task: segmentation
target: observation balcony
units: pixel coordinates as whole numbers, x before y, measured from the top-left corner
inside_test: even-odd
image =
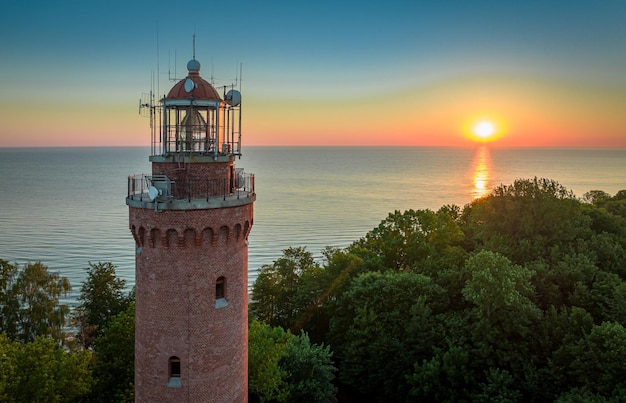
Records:
[[[236,176],[230,179],[206,179],[202,180],[186,179],[182,181],[174,181],[164,175],[154,175],[136,174],[128,177],[128,189],[126,204],[131,207],[156,209],[154,211],[205,209],[240,206],[254,202],[256,198],[254,187],[254,174],[246,174],[239,171]]]

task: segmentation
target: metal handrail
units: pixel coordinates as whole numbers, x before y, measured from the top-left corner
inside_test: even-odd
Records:
[[[248,174],[244,173],[230,179],[187,179],[175,181],[165,177],[168,188],[164,189],[160,184],[154,187],[160,190],[158,198],[160,201],[202,199],[221,198],[225,199],[232,196],[241,197],[246,197],[254,192],[254,174]],[[130,199],[143,201],[144,199],[149,199],[148,193],[151,186],[156,185],[157,180],[162,184],[164,180],[162,175],[158,178],[154,178],[150,175],[140,174],[136,174],[128,176],[128,191],[127,195]]]

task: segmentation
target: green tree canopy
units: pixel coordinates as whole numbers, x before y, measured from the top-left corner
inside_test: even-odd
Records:
[[[59,341],[63,340],[65,336],[63,330],[69,310],[67,305],[59,304],[59,298],[68,294],[71,290],[70,280],[55,273],[50,273],[47,267],[40,262],[25,264],[21,269],[19,266],[0,259],[0,332],[4,332],[12,339],[26,343],[34,341],[38,336],[49,336]]]
[[[298,323],[311,302],[307,297],[303,302],[299,296],[302,285],[301,278],[305,273],[316,270],[316,266],[312,254],[305,249],[306,248],[289,248],[283,251],[283,256],[278,259],[271,265],[265,265],[260,268],[257,278],[252,288],[252,299],[250,303],[250,313],[257,319],[273,326],[281,326],[286,329],[292,328]]]
[[[601,324],[593,327],[590,333],[576,343],[573,352],[574,359],[570,368],[571,384],[575,385],[605,396],[611,396],[617,389],[626,390],[626,345],[626,330],[623,325],[613,322],[604,322]]]
[[[94,385],[92,389],[91,400],[95,402],[134,402],[134,352],[135,330],[135,304],[130,302],[126,310],[109,319],[97,338],[94,345],[94,358],[93,369]]]
[[[510,311],[520,305],[533,305],[530,299],[533,295],[534,290],[530,280],[534,272],[518,265],[513,265],[506,257],[494,252],[483,250],[470,257],[466,262],[466,266],[471,274],[462,292],[464,297],[475,304],[483,315],[488,318],[495,312],[505,310]]]
[[[553,180],[533,178],[516,180],[511,186],[502,185],[498,187],[488,196],[468,204],[464,209],[460,219],[462,231],[466,234],[466,249],[485,249],[503,254],[514,263],[519,264],[539,259],[548,259],[553,256],[552,252],[556,247],[563,253],[575,253],[576,247],[580,240],[588,239],[592,233],[590,226],[591,219],[586,215],[572,192]]]
[[[99,262],[95,264],[89,263],[89,267],[85,269],[86,273],[86,278],[83,282],[78,300],[80,304],[74,312],[74,321],[78,328],[78,339],[85,347],[89,347],[94,342],[96,335],[104,329],[112,318],[127,309],[132,298],[131,294],[125,293],[126,282],[116,276],[116,267],[110,262]]]
[[[341,381],[358,388],[363,393],[380,400],[395,400],[409,392],[404,378],[411,374],[415,362],[429,355],[436,340],[438,327],[432,312],[437,306],[436,301],[440,301],[443,290],[428,277],[418,273],[387,271],[383,273],[374,272],[362,274],[352,282],[349,289],[342,295],[332,316],[329,340],[339,362],[339,376]]]
[[[89,368],[91,357],[90,351],[66,352],[52,338],[40,337],[31,342],[25,343],[10,340],[5,334],[0,334],[0,401],[7,402],[43,403],[52,402],[72,402],[79,401],[86,396],[91,387],[91,374]]]
[[[375,228],[368,233],[365,237],[355,242],[350,248],[355,253],[365,259],[373,254],[381,259],[381,268],[396,270],[407,270],[428,264],[432,266],[441,259],[450,256],[447,252],[462,240],[464,236],[456,222],[458,212],[453,206],[445,206],[436,212],[429,210],[408,210],[404,212],[396,211],[392,213]]]
[[[291,338],[286,345],[279,363],[286,376],[285,380],[289,388],[288,402],[319,402],[332,401],[336,392],[333,382],[336,370],[332,361],[332,353],[329,346],[312,344],[306,333]]]
[[[284,347],[289,335],[282,327],[275,327],[255,321],[252,321],[249,326],[248,337],[249,342],[248,353],[248,389],[251,396],[250,400],[257,399],[261,402],[272,401],[285,401],[288,395],[288,386],[285,381],[286,375],[285,371],[279,366],[279,362],[282,356]]]
[[[573,193],[551,179],[519,179],[509,186],[499,186],[488,196],[469,203],[461,210],[447,205],[435,212],[426,209],[391,213],[377,227],[345,249],[327,249],[319,265],[304,250],[292,249],[267,270],[255,291],[259,301],[271,301],[254,315],[261,320],[274,320],[284,308],[291,312],[291,320],[284,321],[282,326],[315,330],[316,341],[329,343],[339,366],[338,381],[375,401],[569,401],[623,401],[626,397],[621,340],[626,318],[626,222],[625,215],[626,190],[612,196],[597,190],[578,200]],[[284,379],[279,365],[275,364],[279,379]]]
[[[332,362],[332,354],[328,346],[311,344],[306,332],[296,336],[280,327],[274,327],[254,321],[249,326],[249,354],[248,358],[249,376],[248,386],[251,401],[270,402],[293,402],[297,401],[310,402],[321,402],[334,399],[335,389],[332,383],[336,369]]]

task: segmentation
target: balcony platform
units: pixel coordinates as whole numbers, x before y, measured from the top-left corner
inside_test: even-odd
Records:
[[[181,199],[165,198],[159,197],[151,201],[148,193],[129,195],[126,199],[126,203],[129,207],[149,209],[153,209],[157,211],[174,210],[186,210],[211,209],[233,207],[244,205],[252,203],[256,200],[256,194],[252,192],[242,191],[225,196],[202,198],[189,198]]]

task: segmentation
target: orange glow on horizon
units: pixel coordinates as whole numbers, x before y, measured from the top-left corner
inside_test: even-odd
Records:
[[[586,87],[565,90],[555,84],[527,81],[522,84],[503,79],[493,79],[454,80],[428,85],[409,87],[402,91],[382,92],[370,97],[330,97],[324,100],[303,98],[281,99],[280,102],[253,94],[247,95],[242,125],[242,145],[247,146],[412,146],[463,147],[486,143],[499,147],[626,147],[623,123],[623,99],[608,96],[609,104],[587,102],[590,93],[599,97],[603,94]],[[44,100],[0,101],[0,119],[4,122],[0,132],[0,147],[73,146],[105,146],[150,145],[149,119],[138,115],[136,102],[128,96],[120,102],[87,99],[50,102]],[[476,125],[484,121],[493,124],[493,134],[476,135]],[[390,98],[394,102],[379,102]]]

